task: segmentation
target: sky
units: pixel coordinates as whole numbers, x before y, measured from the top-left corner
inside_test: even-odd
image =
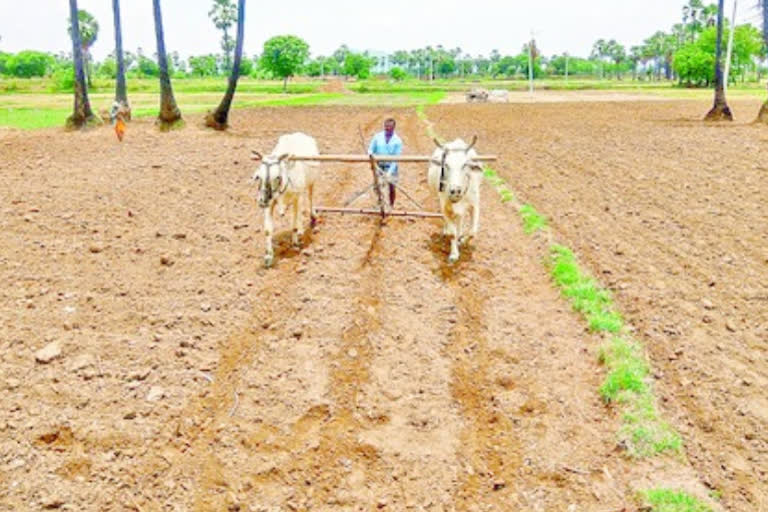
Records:
[[[545,56],[564,53],[587,57],[596,39],[615,39],[627,48],[638,44],[658,30],[668,30],[681,20],[684,0],[517,0],[395,0],[377,1],[347,0],[287,0],[267,2],[250,0],[246,4],[244,52],[249,56],[261,52],[264,41],[275,35],[294,34],[308,42],[312,56],[329,55],[343,43],[358,51],[366,50],[391,52],[441,44],[448,49],[458,47],[474,56],[498,49],[501,54],[517,54],[533,32],[539,48]],[[32,49],[55,53],[72,51],[65,24],[69,13],[69,0],[0,0],[0,51],[11,52]],[[220,52],[220,36],[207,15],[213,0],[161,0],[166,47],[169,52],[176,51],[183,57]],[[121,0],[121,11],[124,49],[134,51],[140,46],[148,56],[156,50],[151,0]],[[78,0],[78,7],[93,13],[100,25],[100,33],[91,52],[100,61],[114,48],[112,0]],[[736,19],[747,20],[753,18],[747,6]],[[726,9],[729,13],[733,0],[726,0]]]

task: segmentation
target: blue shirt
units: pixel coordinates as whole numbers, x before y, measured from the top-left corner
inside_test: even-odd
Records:
[[[369,154],[376,155],[400,155],[402,152],[402,141],[396,133],[393,133],[388,143],[387,141],[385,131],[381,131],[375,135],[371,141],[368,151]],[[395,174],[398,172],[398,164],[394,162],[388,164],[388,171]]]

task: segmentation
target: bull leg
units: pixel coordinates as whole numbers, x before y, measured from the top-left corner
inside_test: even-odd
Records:
[[[273,218],[276,202],[273,201],[271,204],[264,209],[264,230],[266,239],[265,242],[265,252],[264,263],[266,267],[271,267],[274,261],[274,253],[272,239],[274,228]]]
[[[450,234],[449,232],[449,228],[448,215],[445,208],[445,202],[441,195],[440,200],[440,211],[443,217],[443,224],[442,237],[443,239]]]
[[[478,230],[479,224],[479,210],[478,206],[471,206],[472,211],[471,218],[471,225],[469,234],[467,235],[462,234],[460,241],[461,244],[464,245],[468,244],[470,240],[476,236]]]
[[[472,221],[471,236],[474,237],[478,234],[479,224],[480,210],[479,201],[472,205]]]
[[[445,217],[448,221],[448,226],[449,236],[451,236],[451,247],[448,262],[452,264],[459,260],[459,255],[459,230],[457,226],[454,218]]]
[[[296,196],[292,202],[292,213],[293,221],[292,238],[292,242],[294,247],[300,247],[301,245],[300,237],[303,235],[303,230],[301,217],[300,200],[300,196]]]
[[[308,189],[309,210],[310,214],[310,224],[312,228],[316,225],[317,219],[316,213],[314,209],[313,198],[313,190],[314,186],[309,184]]]

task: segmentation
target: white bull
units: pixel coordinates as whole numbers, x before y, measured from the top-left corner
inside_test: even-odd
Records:
[[[509,91],[504,89],[496,89],[489,91],[488,101],[492,103],[504,103],[509,102]]]
[[[451,248],[448,262],[453,263],[459,259],[459,245],[468,241],[463,232],[464,218],[471,209],[471,226],[470,237],[476,236],[479,227],[480,187],[482,180],[482,166],[474,160],[477,155],[473,148],[477,140],[476,135],[468,146],[461,138],[444,145],[435,140],[438,147],[433,153],[428,170],[428,186],[437,195],[444,222],[443,235],[451,236]]]
[[[317,143],[313,137],[298,132],[281,136],[270,155],[264,157],[257,151],[253,151],[253,159],[261,162],[252,179],[259,185],[259,206],[264,210],[264,229],[266,240],[266,247],[264,261],[267,268],[274,263],[274,253],[272,239],[274,232],[274,224],[273,220],[275,207],[279,202],[282,215],[286,204],[292,208],[292,244],[299,248],[304,230],[302,219],[302,201],[306,199],[309,207],[311,223],[313,226],[316,219],[313,207],[313,190],[316,178],[316,162],[292,161],[289,156],[314,156],[319,154]]]

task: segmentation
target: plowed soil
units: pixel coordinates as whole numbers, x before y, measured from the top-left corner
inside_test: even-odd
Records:
[[[132,121],[121,145],[108,127],[78,134],[54,130],[0,133],[0,326],[0,510],[470,510],[634,511],[636,490],[656,486],[682,487],[704,497],[708,486],[723,492],[726,509],[762,510],[768,469],[766,374],[768,272],[765,210],[766,170],[759,156],[768,139],[765,129],[737,123],[724,129],[698,123],[703,106],[694,102],[439,106],[426,111],[443,137],[480,135],[479,150],[503,156],[496,166],[517,193],[552,218],[553,230],[614,293],[636,335],[649,349],[664,413],[684,435],[688,460],[630,461],[615,444],[620,412],[602,404],[596,392],[605,373],[594,357],[599,343],[549,283],[539,241],[523,234],[515,211],[486,186],[482,194],[481,231],[456,265],[449,266],[438,220],[390,220],[384,227],[374,218],[326,215],[305,237],[303,250],[291,249],[288,217],[278,220],[275,268],[263,269],[262,219],[250,181],[250,149],[270,150],[280,133],[303,131],[317,138],[322,152],[361,153],[358,126],[368,137],[393,113],[408,153],[425,154],[433,147],[415,111],[362,108],[291,108],[233,112],[228,134],[203,130],[199,117],[189,117],[187,128],[159,134],[149,121]],[[370,174],[363,165],[324,165],[318,203],[336,206],[368,185]],[[426,191],[424,168],[404,165],[401,184],[432,211],[436,202]],[[36,360],[37,350],[58,342],[62,353],[47,364]]]
[[[557,236],[576,251],[588,268],[612,289],[620,307],[647,348],[657,375],[657,388],[674,426],[684,435],[688,457],[704,483],[723,492],[725,505],[732,510],[768,510],[768,227],[768,167],[764,155],[768,145],[768,128],[750,123],[760,109],[758,101],[729,102],[740,122],[713,125],[700,122],[711,104],[687,101],[658,103],[526,105],[443,107],[430,110],[428,115],[446,136],[477,132],[483,145],[501,153],[500,171],[523,202],[529,202],[549,218]]]

